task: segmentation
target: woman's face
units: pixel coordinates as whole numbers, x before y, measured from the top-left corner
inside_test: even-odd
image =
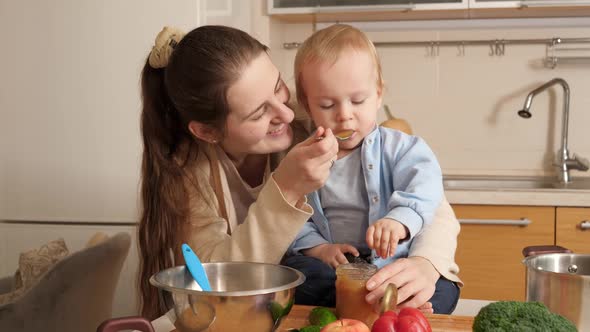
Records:
[[[285,105],[291,95],[279,72],[266,53],[262,53],[246,67],[241,76],[227,91],[227,97],[230,110],[227,120],[225,134],[220,143],[222,147],[233,160],[241,160],[250,154],[264,154],[282,151],[288,148],[292,141],[292,131],[289,124],[294,118],[294,112]]]

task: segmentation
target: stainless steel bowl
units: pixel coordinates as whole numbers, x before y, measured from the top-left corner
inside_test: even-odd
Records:
[[[297,270],[284,266],[272,264],[245,262],[203,263],[212,288],[211,292],[199,291],[193,278],[184,266],[179,266],[161,271],[150,278],[150,283],[160,289],[165,302],[169,309],[173,309],[173,315],[169,315],[177,329],[183,332],[197,332],[204,331],[217,332],[248,331],[275,331],[284,316],[288,314],[293,304],[295,288],[304,282],[305,276]]]

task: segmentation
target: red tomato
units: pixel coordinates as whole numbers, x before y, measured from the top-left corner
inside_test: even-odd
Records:
[[[393,317],[390,315],[385,315],[385,313],[379,317],[374,323],[371,329],[371,332],[394,332],[396,331],[395,324],[396,326],[397,316]]]

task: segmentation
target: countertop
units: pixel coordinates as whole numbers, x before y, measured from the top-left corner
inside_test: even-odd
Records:
[[[473,320],[473,316],[476,315],[480,308],[490,303],[490,301],[473,300],[465,299],[460,299],[455,312],[451,315],[426,315],[433,326],[433,331],[471,331],[471,327]],[[307,319],[309,310],[314,307],[295,305],[289,314],[279,327],[279,331],[287,331],[288,328],[297,328],[307,325]],[[151,322],[156,332],[170,332],[177,331],[166,314]]]
[[[483,190],[479,189],[445,189],[445,194],[448,200],[452,204],[466,204],[489,205],[516,205],[539,206],[587,207],[590,207],[590,190],[575,190],[553,189],[536,189],[532,190],[522,189]]]
[[[443,183],[448,201],[452,204],[502,205],[552,206],[575,207],[590,207],[590,177],[572,177],[567,184],[563,184],[554,176],[528,176],[506,175],[458,175],[444,174]]]
[[[472,330],[473,321],[474,317],[468,316],[449,315],[427,314],[426,316],[432,328],[432,332],[467,332]],[[309,306],[295,305],[287,317],[283,321],[279,327],[278,332],[286,332],[293,328],[300,328],[309,324],[308,319],[309,313],[313,306]]]

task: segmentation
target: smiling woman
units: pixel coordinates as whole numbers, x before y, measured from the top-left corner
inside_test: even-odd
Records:
[[[331,132],[319,128],[315,136],[326,136],[322,141],[311,138],[295,146],[286,154],[293,141],[293,111],[285,105],[290,95],[277,70],[267,54],[266,47],[243,31],[221,26],[203,26],[186,34],[176,29],[166,28],[158,35],[142,74],[143,107],[141,122],[144,147],[141,185],[142,211],[139,229],[139,243],[142,257],[139,280],[143,303],[142,316],[154,319],[166,310],[155,289],[147,282],[153,274],[181,263],[180,243],[187,242],[203,262],[222,261],[245,261],[278,263],[292,240],[313,212],[305,200],[305,195],[319,188],[328,176],[330,164],[337,152],[337,143]],[[308,135],[298,131],[299,139]]]

